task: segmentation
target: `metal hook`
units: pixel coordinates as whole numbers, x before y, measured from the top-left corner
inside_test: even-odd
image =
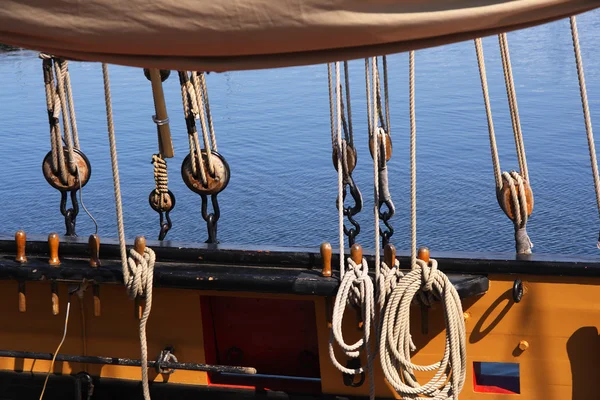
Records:
[[[348,187],[350,190],[350,194],[354,201],[354,206],[344,207],[343,213],[347,218],[349,222],[354,226],[349,228],[344,225],[344,232],[348,238],[350,246],[354,244],[356,236],[360,233],[360,225],[353,217],[362,210],[362,196],[351,175],[348,175],[343,192],[343,201],[345,201]]]
[[[67,191],[61,191],[61,195],[60,210],[65,219],[66,234],[64,235],[69,236],[76,237],[77,235],[75,231],[76,223],[76,219],[79,212],[79,207],[76,194],[78,190],[74,190],[70,192],[71,198],[72,208],[67,209]]]
[[[220,217],[220,210],[217,198],[217,194],[211,194],[211,200],[213,211],[212,213],[208,213],[208,196],[204,194],[200,194],[202,201],[202,218],[207,222],[208,240],[204,243],[218,244],[219,242],[217,239],[217,223]]]

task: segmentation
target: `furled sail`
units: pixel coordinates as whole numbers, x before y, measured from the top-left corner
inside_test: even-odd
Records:
[[[217,71],[268,68],[312,64],[425,48],[537,25],[586,11],[600,6],[600,0],[176,0],[85,0],[3,0],[0,9],[0,42],[45,52],[69,59],[106,62],[125,65],[168,69]]]

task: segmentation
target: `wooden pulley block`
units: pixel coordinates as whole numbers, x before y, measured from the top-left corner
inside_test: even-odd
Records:
[[[348,174],[352,173],[357,163],[357,153],[356,148],[350,146],[346,146],[346,155],[348,166]],[[338,167],[338,150],[335,146],[332,153],[332,159],[335,170],[337,171]],[[343,158],[342,161],[343,164]]]
[[[384,137],[385,137],[385,143],[386,161],[390,161],[392,154],[392,143],[391,136],[381,128],[377,128],[377,135],[379,147],[378,150],[378,156],[381,160],[382,149]],[[373,140],[369,140],[369,146],[371,157],[373,157]]]
[[[167,195],[165,201],[164,207],[161,208],[160,199],[160,195],[155,188],[149,195],[149,203],[152,209],[157,212],[170,212],[174,207],[176,202],[175,197],[172,192],[168,189]]]
[[[73,191],[85,186],[89,181],[91,174],[91,165],[87,157],[79,150],[73,149],[74,157],[79,173],[67,171],[67,180],[66,185],[61,179],[59,171],[54,172],[52,166],[52,152],[50,151],[45,157],[42,164],[42,169],[44,177],[51,186],[60,191]],[[63,146],[63,151],[66,161],[68,158],[68,150]],[[79,176],[81,179],[81,185],[79,181]]]
[[[498,194],[498,201],[501,208],[509,218],[513,221],[515,220],[515,211],[510,190],[509,184],[506,178],[503,175],[503,188]],[[523,182],[525,191],[525,195],[527,202],[527,213],[528,217],[532,214],[534,203],[533,195],[532,190],[528,182],[523,179]],[[515,187],[517,194],[520,198],[521,193],[520,192],[519,185],[515,183]]]
[[[207,186],[203,185],[200,176],[195,177],[192,172],[192,159],[190,153],[186,156],[182,164],[181,170],[182,178],[189,189],[199,194],[208,195],[218,194],[227,187],[230,179],[230,167],[222,155],[215,151],[211,151],[211,157],[214,167],[214,174],[210,174],[208,164],[208,156],[204,149],[202,152],[202,159],[207,175]]]
[[[171,72],[170,70],[160,70],[160,77],[162,82],[166,81],[169,77]],[[145,68],[143,69],[145,77],[150,81],[151,81],[151,77],[150,72],[148,68]]]

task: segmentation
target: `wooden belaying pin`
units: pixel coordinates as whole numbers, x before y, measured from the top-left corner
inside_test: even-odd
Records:
[[[28,262],[25,254],[26,240],[26,233],[22,230],[20,230],[15,233],[16,251],[16,262],[23,263]],[[20,281],[18,284],[18,306],[19,312],[26,312],[26,285],[24,281]]]
[[[331,263],[332,255],[332,248],[330,243],[324,241],[320,247],[320,251],[322,259],[322,277],[331,277],[332,275]]]
[[[93,267],[99,267],[100,265],[99,255],[100,245],[100,240],[97,234],[92,234],[89,238],[88,242],[90,254],[89,266]]]
[[[170,158],[174,157],[174,151],[172,143],[170,128],[161,77],[160,70],[156,69],[149,69],[156,114],[153,119],[157,125],[159,138],[159,151],[163,158]]]
[[[421,303],[421,316],[422,334],[427,336],[428,332],[428,313],[429,307],[425,304]],[[429,264],[430,258],[430,253],[428,248],[424,247],[418,249],[418,253],[417,258]]]
[[[384,249],[384,262],[387,264],[388,268],[393,268],[395,264],[396,260],[396,250],[395,246],[391,244],[387,244]]]
[[[351,248],[351,258],[357,265],[362,263],[363,256],[363,252],[362,248],[359,244],[355,243]],[[364,325],[364,321],[362,319],[362,315],[361,310],[357,308],[356,310],[358,323],[358,329],[363,329]]]
[[[59,243],[59,238],[58,234],[54,233],[52,233],[48,236],[49,254],[49,264],[55,266],[60,264],[59,255],[58,257]]]
[[[58,285],[56,281],[52,281],[51,286],[51,292],[52,310],[52,314],[54,315],[58,315],[59,313],[59,302],[58,289]]]
[[[134,247],[135,250],[138,254],[143,255],[145,251],[146,245],[146,240],[144,236],[139,236],[135,238]],[[135,301],[135,319],[141,320],[143,313],[144,309],[141,296],[136,296]]]
[[[26,241],[26,235],[24,231],[23,230],[19,230],[15,233],[16,251],[16,258],[15,260],[20,263],[24,263],[28,261],[27,260],[25,253]]]
[[[363,252],[362,247],[358,244],[355,243],[351,248],[351,258],[357,265],[362,263],[363,256]]]

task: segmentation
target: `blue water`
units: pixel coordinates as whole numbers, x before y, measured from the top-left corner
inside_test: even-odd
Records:
[[[337,242],[336,174],[331,161],[331,154],[326,65],[208,75],[208,84],[219,149],[232,167],[230,186],[219,196],[222,213],[219,228],[220,241],[235,244],[318,246],[323,241]],[[514,251],[513,227],[496,203],[486,121],[473,41],[416,52],[416,103],[418,142],[418,242],[434,250],[489,251]],[[568,20],[508,34],[535,205],[528,229],[537,253],[595,254],[599,225]],[[50,148],[41,64],[34,51],[0,53],[0,103],[3,111],[0,229],[9,233],[21,228],[30,233],[64,232],[64,222],[59,210],[59,194],[47,184],[41,173],[41,161]],[[154,239],[158,234],[158,216],[147,204],[148,193],[154,188],[151,155],[157,150],[156,129],[151,119],[154,109],[150,85],[140,69],[111,66],[113,103],[124,203],[126,235],[130,238],[141,234]],[[99,222],[101,237],[117,237],[100,63],[72,63],[70,67],[82,149],[93,164],[92,178],[84,190],[84,202]],[[391,224],[397,229],[392,241],[401,249],[409,248],[408,71],[406,53],[389,57],[393,158],[389,164],[390,189],[398,211]],[[178,170],[188,150],[178,79],[174,73],[164,85],[176,154],[169,162],[170,176],[169,186],[178,201],[172,215],[174,226],[167,237],[171,240],[205,242],[207,229],[200,215],[200,198],[184,186]],[[354,174],[365,201],[363,212],[357,218],[363,229],[357,241],[367,247],[373,247],[372,184],[372,161],[367,148],[364,61],[350,62],[352,103],[359,162]],[[495,126],[503,170],[517,169],[517,164],[497,41],[495,37],[483,39]],[[600,12],[594,11],[578,18],[592,119],[600,122],[600,53],[596,52],[600,37]],[[81,210],[77,231],[82,237],[93,232],[93,223]]]

